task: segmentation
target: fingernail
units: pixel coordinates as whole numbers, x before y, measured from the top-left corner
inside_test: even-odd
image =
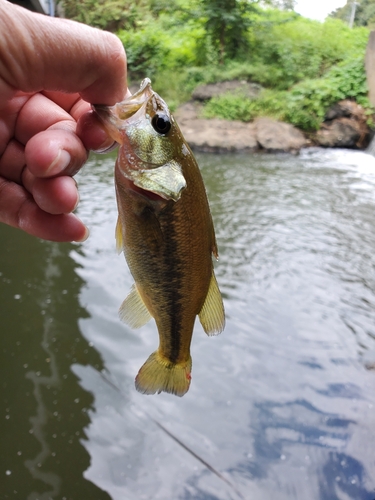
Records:
[[[56,157],[47,169],[46,174],[50,175],[57,174],[66,169],[70,163],[71,161],[71,156],[66,150],[60,149]]]
[[[75,211],[80,201],[80,197],[78,193],[77,194],[77,200],[75,205],[73,209],[73,213]]]
[[[86,241],[88,238],[90,234],[90,233],[89,229],[85,226],[85,232],[84,236],[80,239],[74,240],[77,242],[81,242],[79,243]]]
[[[118,145],[118,143],[114,141],[112,141],[108,146],[108,141],[105,141],[107,142],[103,144],[102,147],[94,151],[97,152],[95,153],[102,154],[107,153],[113,151]]]

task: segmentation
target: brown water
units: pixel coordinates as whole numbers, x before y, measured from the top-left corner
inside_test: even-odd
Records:
[[[167,394],[147,396],[136,393],[133,380],[139,368],[158,343],[156,329],[152,322],[137,332],[120,323],[116,312],[132,283],[123,256],[116,256],[114,237],[116,214],[113,185],[113,155],[92,159],[79,177],[82,201],[78,212],[91,228],[91,238],[82,245],[46,243],[0,225],[1,397],[0,499],[32,500],[157,500],[209,500],[226,499],[271,500],[375,500],[375,371],[367,368],[375,365],[375,158],[362,152],[309,150],[298,156],[199,155],[215,222],[220,254],[216,269],[227,312],[227,329],[218,337],[208,338],[198,324],[192,341],[193,377],[190,391],[181,399]]]

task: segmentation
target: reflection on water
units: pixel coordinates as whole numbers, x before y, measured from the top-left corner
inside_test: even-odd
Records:
[[[83,282],[75,272],[76,265],[69,255],[73,245],[61,245],[40,241],[5,226],[1,226],[0,247],[1,345],[1,371],[2,377],[1,400],[2,412],[0,466],[2,477],[0,483],[0,497],[33,500],[88,498],[105,499],[109,497],[90,482],[82,480],[82,473],[89,465],[89,456],[79,441],[85,437],[84,429],[88,422],[87,412],[92,405],[93,397],[80,387],[70,369],[72,362],[89,363],[100,369],[102,364],[98,353],[88,345],[81,335],[78,326],[78,318],[87,317],[87,313],[78,303],[78,294]]]
[[[270,500],[321,500],[375,500],[374,450],[375,446],[375,372],[368,369],[375,365],[375,158],[358,152],[308,150],[299,155],[199,155],[212,209],[220,252],[216,272],[228,314],[226,330],[217,338],[208,338],[198,323],[192,342],[193,378],[190,390],[182,399],[166,394],[148,397],[135,392],[133,377],[158,342],[156,326],[151,322],[136,332],[119,322],[117,310],[133,282],[123,258],[115,253],[114,230],[117,216],[113,190],[113,156],[93,158],[79,178],[82,201],[78,212],[91,228],[91,237],[82,245],[61,245],[42,242],[0,226],[0,277],[3,416],[0,498],[40,499],[93,499]]]
[[[57,455],[51,448],[45,430],[46,425],[48,422],[48,410],[43,400],[43,389],[47,387],[52,388],[56,390],[61,384],[56,357],[50,345],[54,335],[52,325],[56,311],[54,306],[50,307],[51,299],[48,292],[48,294],[39,305],[41,310],[44,314],[43,323],[43,337],[41,342],[41,346],[48,356],[46,359],[49,365],[49,375],[41,375],[41,372],[29,371],[25,372],[25,378],[30,380],[33,386],[33,392],[36,402],[36,414],[29,419],[31,426],[30,431],[40,444],[40,451],[34,458],[25,460],[25,465],[33,478],[40,481],[46,485],[51,487],[51,490],[46,492],[41,495],[33,492],[28,498],[49,497],[55,498],[60,492],[61,481],[59,476],[52,472],[47,472],[43,470],[43,466],[49,457]],[[47,257],[45,269],[45,284],[48,291],[53,289],[53,280],[60,275],[58,267],[53,263],[56,257],[61,256],[61,252],[58,246],[52,246],[50,255]]]

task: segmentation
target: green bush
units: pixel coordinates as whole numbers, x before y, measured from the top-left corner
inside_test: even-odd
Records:
[[[57,0],[62,8],[66,17],[102,29],[112,31],[116,31],[120,29],[135,29],[138,19],[143,18],[146,16],[150,17],[149,13],[149,9],[147,5],[147,0],[141,0],[137,2],[130,0]]]
[[[187,68],[187,75],[189,78],[189,82],[193,82],[197,85],[203,83],[214,83],[222,81],[237,80],[244,80],[258,83],[265,86],[270,87],[276,86],[282,75],[282,71],[279,67],[265,64],[261,62],[252,63],[244,61],[229,61],[224,65],[212,65],[201,67],[195,67]]]
[[[196,45],[201,33],[200,27],[196,28],[188,24],[183,27],[164,29],[164,22],[147,22],[144,27],[133,30],[122,30],[117,33],[125,48],[127,55],[129,76],[138,79],[148,76],[152,78],[157,74],[161,80],[164,73],[174,69],[175,74],[185,73],[185,68],[196,66]],[[167,87],[172,82],[165,80]]]
[[[153,86],[167,101],[172,109],[190,98],[191,93],[197,85],[235,79],[253,81],[266,87],[257,100],[251,100],[240,94],[227,94],[213,99],[205,106],[204,115],[248,121],[257,116],[266,115],[285,120],[305,130],[316,130],[320,125],[329,106],[344,98],[354,99],[368,109],[367,91],[363,60],[369,32],[366,27],[350,29],[341,20],[329,19],[322,23],[304,18],[292,12],[255,8],[247,14],[247,30],[246,51],[239,51],[236,58],[224,58],[221,65],[217,52],[205,27],[205,19],[199,13],[199,2],[193,1],[194,9],[184,0],[179,0],[168,9],[166,0],[161,6],[157,15],[149,15],[143,18],[137,17],[135,28],[117,32],[127,51],[130,80],[137,81],[147,76],[152,78]]]
[[[368,92],[364,67],[363,57],[357,57],[348,61],[340,63],[327,72],[324,78],[316,79],[308,79],[295,85],[290,91],[264,90],[257,99],[251,100],[240,94],[226,94],[214,98],[205,105],[204,112],[205,117],[219,117],[227,119],[249,121],[258,116],[268,116],[287,121],[300,128],[307,131],[317,130],[320,126],[329,107],[340,100],[347,99],[354,99],[371,113],[371,107],[367,96]]]
[[[204,117],[209,118],[217,117],[229,120],[236,120],[249,121],[253,119],[255,115],[253,110],[254,102],[251,100],[243,97],[243,95],[226,93],[222,95],[212,98],[204,108]]]
[[[153,77],[155,73],[161,69],[164,60],[168,55],[168,48],[165,43],[164,34],[156,29],[152,30],[148,28],[135,31],[131,30],[124,30],[117,33],[126,50],[130,78],[138,80],[147,77]]]
[[[259,97],[255,99],[250,99],[240,93],[227,93],[213,98],[206,104],[203,113],[206,118],[218,117],[230,120],[235,120],[250,121],[259,116],[269,116],[278,119],[283,119],[285,107],[286,92],[266,89],[262,91]]]
[[[304,79],[319,78],[331,67],[339,62],[364,53],[368,38],[368,30],[364,28],[358,28],[351,30],[343,22],[333,19],[328,19],[323,23],[299,17],[293,19],[276,22],[278,15],[272,13],[273,24],[268,25],[260,23],[254,30],[251,48],[251,61],[253,65],[259,61],[268,66],[279,68],[278,81],[270,80],[271,86],[283,89],[287,89],[296,83]]]
[[[324,78],[304,81],[294,86],[288,94],[286,105],[285,119],[299,128],[306,130],[314,130],[318,129],[328,108],[335,103],[346,98],[353,99],[366,108],[371,108],[367,95],[368,92],[365,73],[363,57],[357,57],[346,62],[342,62],[335,66],[326,74]]]
[[[156,74],[152,81],[152,88],[162,97],[166,100],[171,111],[175,111],[179,105],[189,100],[191,96],[191,91],[187,88],[185,80],[186,76],[184,72],[176,72],[176,70],[170,70],[166,69]]]

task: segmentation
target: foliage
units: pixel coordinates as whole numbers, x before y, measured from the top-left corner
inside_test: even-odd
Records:
[[[294,8],[297,2],[296,0],[271,0],[273,1],[265,2],[271,4],[272,6],[281,10],[294,10]]]
[[[60,0],[59,4],[62,8],[65,16],[71,19],[103,29],[111,31],[115,31],[119,29],[126,29],[135,27],[138,19],[147,13],[147,0],[141,0],[137,2],[130,0]]]
[[[357,3],[356,8],[354,22],[354,26],[366,26],[370,28],[375,28],[375,0],[361,0],[361,2]],[[352,7],[353,1],[347,1],[346,5],[333,11],[330,16],[340,19],[348,23],[351,16],[352,11]]]
[[[143,28],[139,28],[135,30],[120,30],[117,34],[126,48],[129,75],[131,80],[138,80],[147,76],[153,78],[157,73],[159,81],[163,81],[167,89],[176,85],[176,80],[181,81],[182,73],[185,77],[186,68],[192,67],[196,62],[196,49],[197,41],[202,35],[203,29],[188,22],[182,27],[172,27],[165,29],[164,23],[154,21]],[[190,88],[190,92],[193,90],[194,86]]]
[[[218,117],[230,120],[235,120],[250,121],[259,116],[269,116],[278,119],[283,119],[286,96],[286,92],[282,91],[274,91],[265,89],[257,99],[250,99],[239,93],[232,94],[228,93],[212,98],[204,108],[204,116],[208,118]]]
[[[187,100],[198,84],[237,79],[259,83],[265,88],[258,98],[251,100],[240,94],[225,95],[212,99],[205,108],[205,115],[249,121],[260,114],[286,120],[305,130],[313,130],[318,128],[329,106],[341,99],[352,98],[369,108],[363,62],[369,31],[364,26],[351,29],[339,19],[330,17],[324,23],[304,18],[292,11],[293,0],[174,0],[137,0],[61,0],[68,16],[98,27],[116,30],[126,49],[130,80],[135,83],[147,76],[152,78],[154,88],[166,98],[173,108]],[[358,13],[357,24],[370,24],[374,0],[362,0]],[[337,10],[334,17],[342,16]]]
[[[254,29],[252,47],[252,65],[255,66],[260,63],[269,67],[271,72],[268,78],[263,78],[262,82],[258,79],[254,80],[260,83],[285,90],[297,82],[307,78],[317,78],[323,75],[328,68],[349,57],[364,52],[368,37],[368,31],[364,28],[351,30],[339,20],[329,19],[324,23],[295,16],[291,18],[289,13],[279,13],[271,12],[268,19],[271,25],[261,24]]]
[[[368,91],[367,86],[363,58],[358,56],[357,58],[339,64],[331,69],[324,78],[317,80],[309,80],[302,82],[294,87],[288,95],[285,117],[285,119],[302,129],[309,130],[314,130],[318,129],[328,108],[333,104],[343,99],[354,99],[366,108],[370,107],[367,95]]]
[[[168,100],[168,107],[174,112],[180,104],[189,100],[191,96],[191,92],[195,86],[194,85],[189,87],[186,83],[186,74],[183,72],[177,72],[171,69],[166,69],[154,75],[152,82],[153,89]],[[167,92],[165,91],[167,86]]]
[[[324,118],[327,109],[333,104],[343,99],[354,99],[366,108],[370,110],[370,104],[367,97],[367,87],[363,61],[363,57],[357,57],[345,62],[341,62],[330,70],[322,79],[308,79],[296,85],[288,92],[271,90],[265,91],[255,100],[246,99],[243,95],[226,95],[215,97],[207,104],[204,112],[207,117],[217,116],[228,119],[237,119],[247,121],[251,120],[255,117],[265,115],[285,120],[306,131],[317,130]]]
[[[166,45],[163,33],[157,30],[143,29],[138,30],[120,30],[117,34],[126,48],[128,65],[131,70],[131,76],[135,79],[142,79],[146,76],[152,77],[160,67],[160,61],[163,61],[168,55],[168,48]]]
[[[246,0],[200,0],[200,7],[201,11],[200,13],[203,18],[203,24],[207,34],[209,43],[219,55],[219,60],[222,65],[225,58],[232,58],[238,56],[239,53],[247,48],[247,30],[250,24],[250,19],[248,14],[254,11],[253,3]]]

